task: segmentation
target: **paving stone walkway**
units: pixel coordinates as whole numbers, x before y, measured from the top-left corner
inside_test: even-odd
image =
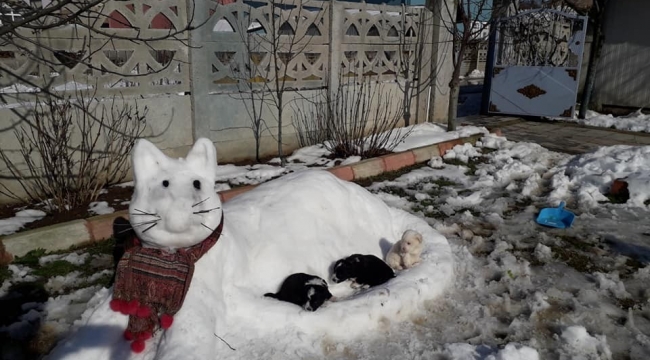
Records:
[[[458,124],[465,125],[485,126],[489,129],[500,128],[504,136],[510,140],[519,141],[533,142],[553,151],[575,154],[590,152],[601,146],[622,145],[650,145],[650,134],[646,133],[630,132],[606,128],[581,125],[576,123],[542,120],[529,120],[516,117],[484,116],[472,116],[474,117],[458,118]]]

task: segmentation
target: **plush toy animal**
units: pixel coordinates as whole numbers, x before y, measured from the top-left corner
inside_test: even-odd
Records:
[[[114,255],[118,260],[110,309],[129,316],[129,322],[123,337],[132,342],[131,349],[135,352],[144,351],[146,340],[152,337],[156,330],[169,328],[172,324],[174,314],[180,310],[192,279],[195,262],[211,249],[220,237],[223,226],[223,215],[220,198],[215,190],[216,150],[212,142],[202,137],[196,141],[186,158],[174,159],[168,157],[149,141],[141,139],[136,142],[132,152],[132,165],[134,181],[134,191],[129,210],[131,230],[124,222],[124,218],[115,220],[114,227],[118,241]]]
[[[408,269],[421,262],[420,256],[423,250],[423,238],[421,234],[414,230],[406,230],[403,234],[401,240],[397,241],[391,248],[386,257],[386,262],[393,270],[399,270]]]

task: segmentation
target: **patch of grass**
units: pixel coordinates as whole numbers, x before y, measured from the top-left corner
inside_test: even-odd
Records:
[[[638,307],[636,306],[642,305],[643,302],[635,300],[636,299],[630,298],[624,298],[622,299],[617,299],[617,305],[624,310],[629,310],[627,309]]]
[[[427,165],[426,163],[421,163],[410,166],[394,171],[390,172],[386,172],[379,175],[362,179],[352,181],[361,186],[366,187],[370,186],[375,182],[390,181],[394,180],[399,177],[412,171],[423,167]]]
[[[449,217],[434,206],[432,209],[429,209],[429,205],[423,205],[420,203],[416,203],[410,206],[412,211],[422,213],[425,217],[439,219],[443,219]]]
[[[82,277],[90,276],[108,267],[98,267],[91,265],[93,257],[99,255],[112,255],[115,239],[111,238],[107,240],[95,242],[74,246],[67,250],[48,252],[43,249],[32,250],[22,257],[17,257],[14,261],[14,263],[27,266],[32,269],[32,274],[40,278],[34,282],[44,284],[50,278],[58,276],[64,276],[74,271],[79,271]],[[64,260],[55,260],[43,265],[38,264],[40,258],[47,255],[66,254],[71,252],[84,253],[90,254],[83,264],[74,264]],[[101,278],[91,284],[84,283],[79,287],[86,287],[95,284],[100,284],[104,283],[108,284],[110,277],[109,275],[107,279]],[[66,289],[67,292],[76,289]]]
[[[32,250],[23,256],[14,258],[14,264],[19,264],[31,267],[38,266],[39,262],[39,259],[47,254],[47,250],[41,248]]]
[[[491,148],[483,147],[479,149],[481,150],[481,152],[486,155],[494,152],[498,150],[496,149]]]
[[[445,164],[459,166],[467,166],[468,164],[468,163],[456,158],[444,159],[443,157],[443,161]]]
[[[504,211],[504,216],[509,216],[516,212],[519,212],[527,208],[528,206],[533,205],[533,201],[530,197],[526,197],[521,199],[517,199],[514,204],[510,205],[506,211]]]
[[[592,272],[596,271],[603,272],[608,272],[606,268],[599,264],[588,254],[593,247],[593,245],[580,239],[579,237],[564,235],[559,235],[558,238],[562,240],[564,246],[551,247],[561,260],[565,261],[568,265],[581,272]]]
[[[4,281],[9,279],[12,277],[12,273],[8,268],[8,266],[4,266],[0,267],[0,284],[4,283]]]
[[[48,278],[65,275],[77,270],[81,270],[81,266],[73,264],[67,261],[63,260],[58,260],[47,263],[43,266],[39,266],[33,267],[33,274],[41,277]]]
[[[458,159],[444,159],[443,157],[443,162],[450,165],[461,166],[467,167],[466,175],[473,175],[476,171],[478,169],[478,165],[481,164],[488,163],[489,159],[484,156],[480,156],[471,158],[466,162],[462,161]]]
[[[397,186],[385,186],[387,187],[382,187],[379,191],[395,195],[401,197],[410,199],[411,197],[405,189],[401,187]]]
[[[437,185],[442,188],[443,187],[457,186],[458,184],[455,182],[447,178],[442,177],[440,178],[431,179],[429,182]]]
[[[556,254],[558,259],[564,262],[569,266],[580,272],[585,273],[589,273],[597,271],[606,272],[606,270],[595,263],[592,258],[580,252],[567,247],[559,246],[551,246],[552,251]]]
[[[559,235],[558,238],[560,238],[566,244],[571,246],[576,249],[583,251],[585,251],[589,250],[592,246],[591,244],[585,242],[574,236],[563,235]]]
[[[112,255],[113,249],[115,245],[115,238],[112,237],[102,241],[98,241],[89,243],[79,246],[71,247],[69,251],[74,251],[81,250],[90,254],[91,257],[95,255],[108,254]]]
[[[645,267],[645,265],[637,259],[633,257],[628,257],[623,268],[619,270],[619,274],[622,279],[625,279],[630,277],[634,274],[641,268]]]
[[[479,217],[481,214],[481,212],[475,209],[466,207],[464,208],[462,208],[456,211],[456,213],[463,213],[467,211],[468,211],[475,217]]]
[[[644,267],[645,267],[644,264],[635,258],[633,258],[631,257],[627,259],[625,265],[635,272]]]

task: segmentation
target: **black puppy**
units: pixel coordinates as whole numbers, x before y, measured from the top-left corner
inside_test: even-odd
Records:
[[[286,278],[278,293],[268,293],[263,296],[271,297],[279,300],[289,302],[301,306],[304,310],[311,311],[315,311],[327,300],[331,299],[332,295],[329,291],[326,281],[317,276],[301,273],[297,273],[291,275]]]
[[[332,281],[339,283],[348,280],[352,280],[351,286],[354,288],[365,286],[371,287],[383,284],[395,276],[394,271],[381,259],[373,255],[368,255],[354,254],[346,258],[339,260],[334,264]]]

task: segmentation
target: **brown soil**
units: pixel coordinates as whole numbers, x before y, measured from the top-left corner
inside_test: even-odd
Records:
[[[19,232],[74,220],[83,219],[96,215],[88,212],[88,204],[83,205],[63,213],[57,213],[48,215],[39,220],[26,224],[17,232]],[[112,207],[117,211],[128,209],[128,204],[120,204],[131,199],[133,188],[129,186],[125,187],[114,186],[108,188],[106,193],[99,195],[97,201],[106,201],[110,207]],[[24,208],[24,205],[2,205],[0,208],[0,219],[14,217],[16,212]],[[26,207],[30,209],[42,210],[42,206],[31,204]]]

